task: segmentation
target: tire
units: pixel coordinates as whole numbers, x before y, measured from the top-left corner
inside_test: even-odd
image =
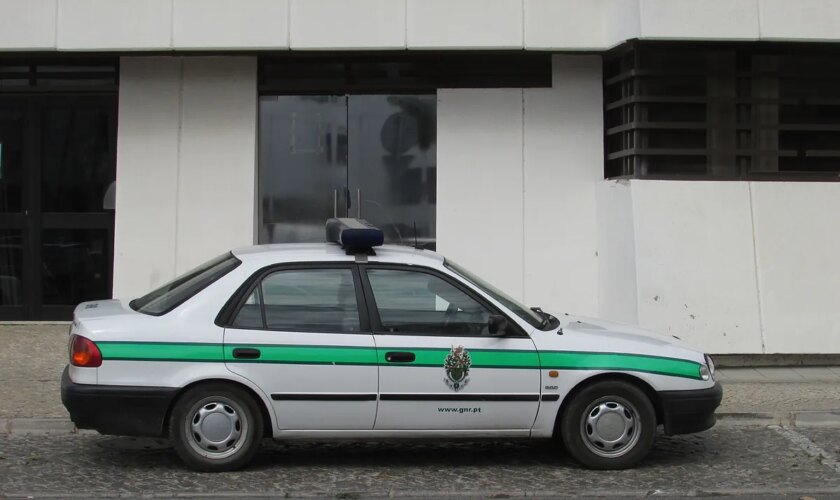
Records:
[[[598,470],[631,468],[644,459],[652,448],[657,426],[655,410],[650,400],[642,390],[630,383],[619,381],[602,381],[585,388],[576,394],[565,409],[561,418],[560,429],[563,442],[570,455],[585,467]]]
[[[189,468],[197,471],[214,472],[238,470],[247,465],[258,450],[263,436],[263,419],[261,411],[253,397],[246,391],[233,385],[218,383],[209,383],[191,388],[176,401],[169,422],[169,434],[176,452]]]

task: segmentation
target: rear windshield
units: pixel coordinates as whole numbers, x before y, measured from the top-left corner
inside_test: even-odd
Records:
[[[239,265],[240,261],[229,252],[228,252],[178,277],[172,281],[149,293],[139,298],[132,300],[129,304],[132,309],[141,313],[158,316],[167,313],[193,296],[203,289],[229,272]]]

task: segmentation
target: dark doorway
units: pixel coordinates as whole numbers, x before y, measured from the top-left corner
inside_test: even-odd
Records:
[[[110,297],[112,288],[114,214],[113,209],[113,183],[115,179],[115,158],[117,102],[116,95],[91,95],[20,94],[0,96],[0,320],[68,320],[76,303]]]

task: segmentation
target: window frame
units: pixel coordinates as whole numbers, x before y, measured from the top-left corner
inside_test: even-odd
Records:
[[[290,333],[335,334],[356,335],[360,334],[367,335],[371,334],[370,322],[362,288],[360,284],[361,279],[358,267],[353,263],[336,261],[332,262],[304,262],[273,264],[262,268],[252,274],[243,283],[230,297],[217,316],[215,324],[226,329]],[[276,272],[285,271],[317,270],[319,269],[338,269],[351,271],[353,281],[357,312],[359,316],[359,331],[353,332],[334,330],[330,331],[298,329],[291,330],[266,327],[243,327],[232,324],[247,299],[266,277]],[[263,308],[262,315],[266,314]]]
[[[428,337],[473,338],[530,338],[526,331],[512,318],[478,293],[455,278],[443,272],[429,267],[406,264],[382,263],[369,263],[367,264],[357,264],[365,299],[370,324],[374,335],[387,335],[411,337],[424,336]],[[368,269],[375,270],[390,270],[416,272],[431,275],[441,279],[489,310],[493,314],[502,316],[507,320],[509,332],[504,335],[454,335],[446,333],[428,332],[417,333],[405,332],[392,332],[385,330],[382,324],[375,298],[367,273]]]

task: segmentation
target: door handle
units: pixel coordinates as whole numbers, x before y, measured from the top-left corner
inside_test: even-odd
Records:
[[[260,350],[252,348],[234,348],[233,351],[233,357],[239,359],[258,359],[261,354]]]
[[[397,363],[404,363],[411,362],[415,361],[416,355],[412,352],[387,352],[385,356],[386,362]]]

